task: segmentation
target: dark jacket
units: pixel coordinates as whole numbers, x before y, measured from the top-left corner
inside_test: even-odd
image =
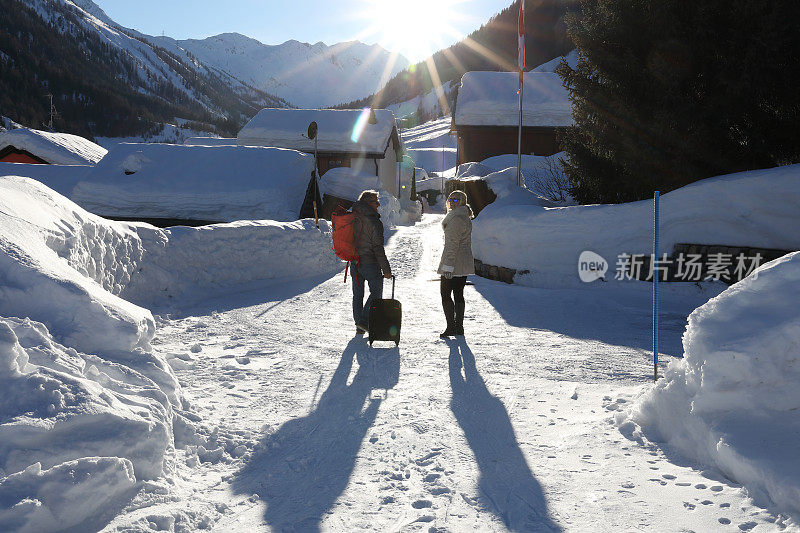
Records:
[[[371,206],[358,200],[352,205],[352,210],[356,215],[354,223],[355,247],[359,257],[359,263],[368,264],[377,263],[384,274],[390,273],[391,269],[384,250],[384,227],[380,219],[379,213]]]

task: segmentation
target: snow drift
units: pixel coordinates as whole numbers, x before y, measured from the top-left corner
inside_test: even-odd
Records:
[[[756,500],[767,498],[782,510],[800,517],[800,466],[797,461],[797,444],[800,437],[800,350],[800,316],[797,303],[800,299],[800,252],[795,252],[762,266],[755,274],[734,285],[691,313],[683,340],[685,357],[670,363],[663,380],[640,398],[631,410],[618,416],[621,430],[629,435],[664,442],[697,461],[714,465],[730,478],[742,483]]]
[[[207,295],[210,288],[223,290],[241,283],[274,278],[296,278],[337,271],[342,265],[331,249],[329,224],[321,220],[321,231],[309,220],[291,222],[251,221],[196,228],[159,229],[149,225],[114,222],[93,215],[34,179],[4,175],[0,181],[0,530],[51,531],[67,528],[96,529],[92,524],[113,501],[123,500],[145,480],[158,478],[170,470],[170,451],[175,445],[175,420],[186,434],[189,422],[176,415],[183,403],[179,385],[169,365],[151,346],[156,326],[151,311],[132,302],[163,304],[171,296]]]
[[[578,259],[582,251],[589,250],[602,256],[610,264],[605,280],[615,284],[614,271],[619,253],[652,254],[653,224],[653,204],[651,200],[615,205],[594,205],[550,208],[533,205],[518,198],[522,191],[516,191],[514,196],[487,206],[473,222],[473,250],[475,257],[489,264],[530,271],[530,275],[518,276],[519,283],[543,287],[581,285],[577,271]],[[800,245],[800,164],[739,173],[705,179],[663,195],[661,199],[661,251],[669,253],[677,242],[797,250]]]
[[[136,276],[123,293],[124,297],[143,305],[154,306],[179,305],[180,300],[207,297],[211,293],[255,281],[288,278],[298,279],[338,271],[342,264],[332,251],[330,222],[322,219],[318,231],[312,218],[293,222],[259,221],[243,221],[192,228],[183,226],[160,230],[144,224],[136,225],[147,252]]]
[[[145,254],[137,234],[125,225],[102,219],[85,211],[40,183],[27,178],[8,176],[0,180],[0,300],[0,316],[28,317],[46,324],[49,331],[62,343],[87,352],[124,352],[139,348],[147,351],[155,329],[153,317],[149,311],[122,299],[118,295],[129,282],[136,267]]]
[[[197,146],[154,144],[119,144],[75,186],[69,197],[89,211],[102,215],[115,217],[187,219],[224,222],[246,219],[297,220],[314,164],[312,156],[291,150],[274,148],[232,146]]]

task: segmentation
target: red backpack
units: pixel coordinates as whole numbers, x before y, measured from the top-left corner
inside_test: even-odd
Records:
[[[356,215],[352,211],[348,212],[342,206],[338,206],[331,215],[333,248],[336,255],[341,259],[347,262],[345,273],[345,283],[347,276],[347,271],[351,262],[358,263],[359,257],[355,248],[356,242],[356,238],[354,232],[354,224]]]

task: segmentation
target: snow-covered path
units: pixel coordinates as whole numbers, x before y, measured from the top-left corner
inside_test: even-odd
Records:
[[[645,288],[605,293],[599,286],[578,290],[542,290],[507,285],[478,278],[467,289],[466,340],[440,341],[437,333],[444,327],[434,270],[440,250],[440,216],[427,215],[419,225],[397,229],[386,248],[397,278],[397,297],[405,306],[401,344],[368,343],[354,334],[350,312],[350,290],[341,277],[275,284],[214,300],[160,319],[157,350],[169,355],[208,447],[179,450],[174,486],[145,490],[108,529],[132,524],[221,531],[454,531],[772,531],[778,528],[769,512],[754,505],[739,487],[717,475],[626,439],[611,422],[611,415],[648,386],[651,380],[649,294]],[[677,354],[686,315],[703,299],[701,295],[666,300],[662,321],[665,352]],[[228,462],[212,444],[239,458]]]

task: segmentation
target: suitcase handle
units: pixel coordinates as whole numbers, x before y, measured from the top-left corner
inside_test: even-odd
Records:
[[[394,299],[395,287],[395,275],[392,275],[392,299]]]

